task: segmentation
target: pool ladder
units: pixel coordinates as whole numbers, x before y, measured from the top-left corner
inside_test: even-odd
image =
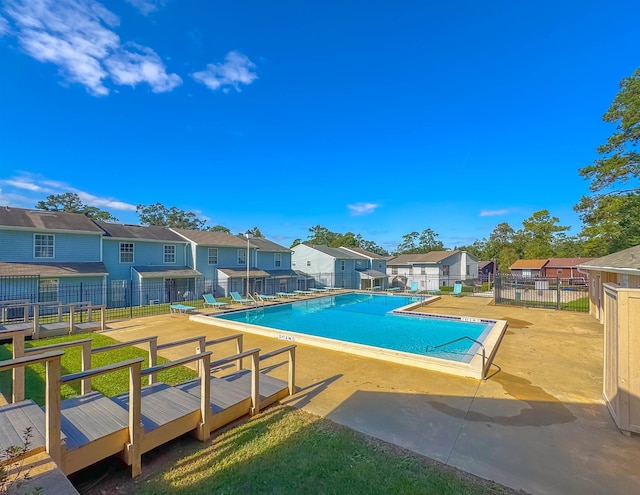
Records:
[[[469,340],[479,345],[482,350],[482,379],[486,381],[486,374],[488,370],[486,368],[486,350],[484,345],[479,341],[468,336],[464,336],[454,340],[435,346],[426,346],[425,352],[427,353],[431,350],[435,350],[458,342],[464,340]]]

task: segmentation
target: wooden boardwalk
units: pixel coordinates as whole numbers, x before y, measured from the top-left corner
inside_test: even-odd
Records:
[[[242,350],[242,333],[209,341],[199,337],[158,345],[156,337],[149,337],[98,348],[91,348],[91,339],[87,339],[24,350],[24,331],[13,329],[0,331],[0,339],[12,338],[14,346],[14,359],[0,362],[0,371],[13,371],[13,402],[0,407],[0,447],[4,449],[13,445],[22,445],[25,430],[29,428],[32,434],[27,456],[46,452],[66,476],[117,453],[131,469],[132,477],[140,474],[142,467],[142,454],[184,434],[190,434],[202,441],[209,439],[211,432],[245,415],[254,415],[263,408],[295,392],[295,344],[260,356],[260,349]],[[91,369],[91,354],[143,343],[148,343],[150,368],[142,369],[142,357]],[[41,362],[46,366],[46,403],[42,408],[24,396],[24,367]],[[91,378],[123,369],[129,370],[129,391],[112,397],[107,397],[96,391],[91,391]],[[172,386],[156,381],[157,372],[191,363],[198,364],[199,378]],[[64,348],[82,346],[82,371],[61,376],[61,358]],[[169,347],[190,345],[197,342],[196,353],[160,365],[156,364],[157,351]],[[260,362],[277,357],[286,359],[289,369],[288,380],[283,380],[269,376],[260,370]],[[212,346],[235,339],[237,351],[234,355],[211,362]],[[62,401],[60,388],[63,384],[80,381],[82,394]],[[211,374],[233,364],[236,369],[223,376]],[[249,369],[242,369],[243,359],[252,363]],[[144,376],[149,378],[149,385],[142,386]]]

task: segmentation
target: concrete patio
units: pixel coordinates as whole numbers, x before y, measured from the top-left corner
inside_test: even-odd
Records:
[[[487,479],[534,494],[637,493],[640,486],[640,436],[622,436],[602,401],[602,326],[589,315],[569,312],[494,306],[491,299],[444,296],[423,310],[435,313],[471,316],[508,320],[509,327],[496,357],[493,376],[483,382],[409,367],[299,344],[297,355],[297,383],[300,391],[285,402],[292,405]],[[234,332],[190,321],[186,315],[172,314],[112,323],[106,334],[121,341],[154,334],[162,343],[200,334],[214,339]],[[290,343],[245,333],[245,348],[259,347],[268,352]],[[184,356],[191,350],[174,348],[168,358]],[[218,357],[235,352],[231,346],[214,351]],[[284,366],[273,373],[285,372]]]

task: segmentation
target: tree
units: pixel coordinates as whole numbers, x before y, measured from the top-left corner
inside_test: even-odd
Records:
[[[214,232],[221,232],[231,234],[231,230],[228,228],[221,225],[215,225],[207,228],[206,230]]]
[[[595,195],[582,198],[573,209],[579,213],[584,225],[581,235],[586,238],[585,247],[590,255],[600,256],[638,244],[638,234],[640,230],[640,216],[637,209],[640,199],[638,184],[640,177],[640,154],[636,148],[640,139],[640,67],[631,76],[623,79],[620,83],[620,90],[602,119],[606,122],[616,124],[616,131],[608,138],[606,143],[597,148],[597,152],[600,156],[594,163],[579,170],[580,175],[591,182],[589,188]],[[621,190],[623,183],[632,186]]]
[[[142,225],[149,225],[169,227],[197,230],[203,230],[206,223],[205,220],[198,219],[195,213],[182,210],[174,206],[168,209],[162,203],[157,203],[150,205],[138,205],[136,209]]]
[[[253,236],[254,237],[259,238],[263,238],[264,237],[261,232],[259,228],[257,226],[252,229],[249,230],[249,231]]]
[[[302,244],[302,240],[300,238],[296,238],[292,243],[290,247],[291,248],[292,248],[300,244]]]
[[[331,232],[328,228],[318,225],[310,228],[309,231],[311,234],[308,238],[308,242],[312,244],[329,246],[335,241],[338,236],[338,234]]]
[[[419,233],[415,231],[408,234],[403,235],[401,244],[399,244],[396,250],[397,254],[410,254],[416,252]]]
[[[559,235],[570,229],[570,227],[557,225],[559,218],[551,216],[548,210],[539,210],[530,217],[523,221],[523,230],[519,231],[516,236],[524,245],[523,252],[524,258],[529,259],[542,259],[554,256],[554,247]]]
[[[433,251],[440,251],[444,249],[444,244],[436,239],[439,235],[429,228],[427,228],[419,235],[418,240],[418,250],[423,253],[427,253]]]
[[[72,213],[80,213],[90,218],[106,221],[117,221],[117,218],[111,215],[108,211],[102,210],[96,207],[83,204],[79,196],[75,193],[67,192],[67,193],[56,195],[50,195],[44,200],[39,201],[35,206],[36,209],[48,211],[62,211]]]

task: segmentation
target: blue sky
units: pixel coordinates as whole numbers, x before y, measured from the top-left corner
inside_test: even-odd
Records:
[[[337,232],[353,231],[393,251],[405,233],[432,228],[448,248],[488,236],[498,223],[507,222],[517,230],[533,212],[546,208],[575,234],[581,226],[573,207],[589,188],[577,171],[596,157],[596,149],[614,129],[601,121],[622,80],[639,66],[637,37],[640,2],[634,1],[374,1],[370,0],[289,2],[154,0],[0,0],[0,205],[31,207],[50,194],[77,192],[85,203],[105,208],[122,221],[137,224],[136,205],[159,202],[199,214],[209,225],[222,224],[237,233],[256,226],[269,238],[288,246],[294,238],[307,239],[309,227],[319,224]]]

